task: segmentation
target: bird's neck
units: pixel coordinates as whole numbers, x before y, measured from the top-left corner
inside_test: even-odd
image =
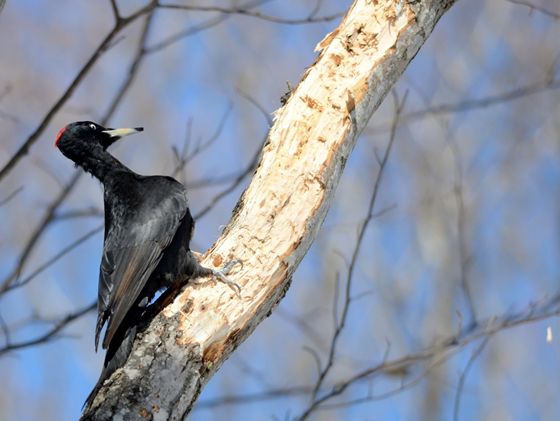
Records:
[[[128,172],[132,171],[106,151],[101,149],[97,149],[80,160],[80,162],[76,162],[78,165],[98,179],[104,184],[110,176],[112,174],[123,171]]]

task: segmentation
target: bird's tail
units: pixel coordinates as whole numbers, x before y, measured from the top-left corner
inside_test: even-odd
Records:
[[[123,327],[119,333],[115,336],[109,345],[105,358],[104,365],[100,376],[96,384],[85,401],[82,409],[89,408],[93,403],[93,401],[97,393],[104,383],[114,372],[125,364],[132,349],[137,332],[137,324],[131,324],[123,323]]]

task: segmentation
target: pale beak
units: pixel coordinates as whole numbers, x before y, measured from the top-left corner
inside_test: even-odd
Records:
[[[144,130],[141,126],[136,128],[128,128],[108,129],[103,131],[103,133],[107,134],[112,138],[117,138],[126,136],[140,132]]]

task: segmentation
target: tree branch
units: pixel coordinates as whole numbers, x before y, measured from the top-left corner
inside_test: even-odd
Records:
[[[260,19],[275,23],[284,24],[290,24],[294,25],[311,23],[328,22],[337,19],[343,16],[343,13],[338,13],[317,17],[312,14],[304,18],[283,18],[269,15],[259,12],[240,7],[234,8],[229,7],[209,6],[185,5],[168,3],[166,4],[160,4],[159,7],[163,9],[168,9],[203,12],[218,12],[224,14],[233,14],[251,17]]]
[[[531,13],[534,9],[535,10],[545,15],[557,20],[560,20],[560,14],[556,13],[553,12],[541,6],[536,5],[530,2],[522,0],[505,0],[513,4],[518,5],[525,6],[529,8]]]
[[[424,42],[443,13],[453,4],[454,0],[404,2],[356,0],[339,27],[318,44],[321,54],[283,107],[278,111],[259,165],[251,183],[236,206],[232,220],[202,263],[207,266],[219,267],[232,258],[242,259],[245,267],[230,277],[243,286],[241,297],[237,297],[228,287],[220,284],[194,285],[188,288],[154,319],[148,328],[138,336],[128,362],[106,381],[83,416],[83,420],[136,419],[140,416],[177,420],[189,413],[204,385],[228,356],[272,310],[288,289],[292,275],[316,236],[328,210],[348,156],[368,120]]]
[[[57,335],[68,325],[72,322],[80,318],[86,314],[96,309],[97,304],[96,302],[67,315],[56,323],[53,327],[43,334],[35,338],[17,343],[12,343],[8,339],[6,344],[6,345],[0,348],[0,356],[6,353],[37,345],[46,343],[57,338]],[[7,339],[10,337],[6,336]]]

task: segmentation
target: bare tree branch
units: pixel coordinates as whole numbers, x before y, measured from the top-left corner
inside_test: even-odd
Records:
[[[230,104],[219,121],[215,130],[206,140],[197,143],[192,151],[189,151],[188,145],[190,138],[190,129],[182,152],[179,154],[177,150],[174,150],[177,161],[177,165],[171,173],[173,177],[177,176],[184,169],[186,165],[207,149],[220,138],[228,118],[231,112],[232,108],[231,104]],[[190,123],[188,127],[191,127]]]
[[[214,196],[204,208],[195,214],[194,218],[199,219],[203,217],[214,208],[215,205],[222,199],[239,187],[243,181],[255,168],[261,155],[262,148],[258,148],[254,154],[251,160],[247,165],[245,169],[235,176],[233,180],[230,185]],[[266,139],[262,142],[265,143]]]
[[[219,25],[234,14],[223,13],[218,16],[207,20],[203,22],[180,31],[179,32],[169,36],[145,49],[147,54],[158,52],[183,39]],[[272,0],[251,0],[240,7],[249,10],[252,8],[257,7]]]
[[[335,14],[317,17],[313,13],[304,18],[297,19],[283,18],[264,14],[260,12],[250,10],[246,8],[232,8],[216,6],[183,5],[179,4],[168,3],[166,4],[160,4],[158,7],[165,9],[181,10],[203,12],[218,12],[224,14],[232,14],[246,16],[260,19],[275,23],[284,24],[305,24],[323,22],[328,22],[342,17],[345,14],[341,12]]]
[[[132,85],[138,73],[140,67],[146,55],[146,46],[147,40],[152,23],[153,22],[154,10],[152,10],[148,13],[144,22],[138,44],[132,63],[130,64],[126,78],[117,92],[114,96],[102,119],[102,124],[106,124],[121,103],[124,97]]]
[[[121,18],[118,7],[117,0],[110,0],[110,2],[115,20],[116,21],[118,22]]]
[[[458,421],[459,419],[460,404],[466,378],[471,368],[475,361],[480,355],[486,346],[490,338],[489,336],[486,336],[472,354],[460,377],[459,383],[456,391],[454,403],[453,420]]]
[[[81,309],[67,315],[56,323],[52,328],[45,333],[33,339],[15,343],[8,342],[5,346],[0,348],[0,356],[9,352],[15,351],[37,345],[44,344],[57,338],[59,333],[68,325],[72,322],[78,319],[84,315],[96,309],[97,303],[95,302]]]
[[[450,146],[455,164],[455,177],[453,191],[456,203],[457,211],[457,236],[459,256],[459,261],[460,284],[467,304],[468,313],[468,323],[476,323],[477,316],[470,283],[470,269],[472,258],[467,244],[466,231],[466,211],[463,193],[463,171],[459,149],[455,142],[450,141]]]
[[[294,396],[302,396],[311,393],[313,390],[313,386],[294,386],[285,388],[271,389],[264,392],[250,394],[225,396],[213,399],[202,400],[193,408],[193,412],[205,409],[215,408],[226,405],[241,405],[265,401],[267,400],[278,399]]]
[[[6,196],[5,198],[1,199],[0,200],[0,207],[5,205],[8,203],[20,193],[23,189],[23,188],[24,187],[20,186],[11,193]]]
[[[505,0],[513,4],[525,6],[529,8],[531,13],[534,9],[535,10],[545,15],[553,18],[557,20],[560,20],[560,14],[556,13],[553,12],[543,7],[524,0]]]
[[[491,95],[476,99],[471,99],[455,103],[445,103],[404,114],[401,118],[401,125],[406,123],[435,115],[441,115],[465,112],[488,107],[505,103],[532,95],[551,90],[555,90],[560,88],[560,80],[551,77],[541,82],[534,83],[495,95]],[[380,125],[372,126],[366,130],[371,133],[390,130],[390,124],[386,123]]]
[[[14,289],[19,288],[27,284],[37,276],[47,269],[67,254],[85,242],[96,234],[101,232],[103,229],[103,225],[91,230],[77,239],[67,246],[63,248],[53,256],[46,261],[42,264],[29,275],[22,280],[16,283],[9,285],[2,293],[6,293]]]

